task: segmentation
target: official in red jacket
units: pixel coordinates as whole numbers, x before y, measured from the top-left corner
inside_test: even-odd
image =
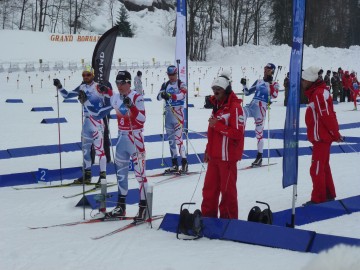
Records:
[[[310,173],[313,184],[313,188],[310,201],[304,204],[305,205],[320,203],[335,199],[336,194],[329,162],[330,156],[330,151],[331,143],[335,141],[339,142],[343,141],[343,137],[340,135],[338,123],[334,109],[332,99],[329,92],[326,88],[325,82],[318,80],[318,74],[319,68],[312,66],[303,71],[302,74],[301,87],[305,90],[305,94],[308,98],[309,104],[306,111],[305,118],[308,140],[313,144],[312,163],[310,169]]]
[[[208,217],[218,217],[218,212],[220,209],[220,218],[237,219],[238,215],[237,189],[236,185],[237,179],[237,161],[241,160],[244,146],[244,132],[245,126],[243,112],[241,105],[242,100],[238,99],[232,90],[228,74],[224,72],[212,82],[212,88],[214,95],[209,99],[213,106],[213,112],[209,119],[208,134],[208,141],[205,152],[204,162],[208,162],[208,166],[202,191],[203,197],[201,208],[203,216]],[[221,193],[221,200],[219,205],[219,199]]]

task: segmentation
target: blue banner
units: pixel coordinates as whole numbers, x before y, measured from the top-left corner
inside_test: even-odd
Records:
[[[177,0],[177,5],[176,28],[176,40],[175,65],[178,65],[179,71],[179,79],[186,84],[189,89],[187,78],[187,63],[186,42],[187,26],[186,21],[187,17],[186,0]],[[188,94],[186,98],[185,109],[184,129],[187,131],[188,126],[188,114],[187,110],[188,98]]]
[[[293,0],[293,39],[290,62],[290,68],[289,72],[290,78],[290,83],[284,131],[284,145],[283,168],[283,188],[297,184],[298,172],[298,139],[299,127],[300,91],[301,87],[300,84],[302,68],[303,50],[303,42],[305,19],[305,8],[306,0]]]

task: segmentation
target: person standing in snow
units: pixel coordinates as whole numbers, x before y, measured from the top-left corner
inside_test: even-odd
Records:
[[[349,71],[345,71],[343,76],[342,77],[343,95],[343,102],[345,102],[345,97],[347,97],[347,102],[351,102],[352,101],[352,97],[350,91],[351,91],[350,89],[352,86],[352,78],[350,76]]]
[[[264,74],[263,79],[256,80],[250,88],[246,85],[246,79],[244,78],[241,79],[241,83],[246,96],[253,94],[255,94],[250,104],[248,104],[244,107],[245,123],[248,117],[253,117],[255,121],[255,133],[257,140],[257,148],[258,152],[255,160],[252,164],[253,167],[262,166],[263,144],[264,146],[263,133],[265,123],[266,113],[269,105],[270,107],[271,98],[277,98],[278,95],[279,85],[277,82],[273,82],[273,75],[276,68],[274,64],[268,63],[264,68]]]
[[[357,98],[359,94],[359,83],[356,76],[354,71],[352,71],[350,75],[350,77],[352,81],[350,85],[350,89],[352,97],[352,99],[354,103],[354,110],[357,110]]]
[[[142,95],[144,95],[144,92],[141,79],[142,77],[142,73],[139,69],[139,71],[137,71],[137,75],[134,78],[134,90],[138,93]]]
[[[171,174],[180,172],[185,174],[188,170],[188,165],[185,146],[183,142],[184,108],[184,105],[187,92],[187,86],[177,78],[178,69],[174,65],[170,65],[167,69],[167,73],[169,80],[163,84],[157,96],[157,100],[164,100],[165,126],[170,148],[170,152],[172,160],[172,167],[165,170],[164,174]],[[178,155],[176,147],[177,146],[182,159],[181,162],[182,166],[179,172],[178,160]]]
[[[313,145],[312,161],[310,169],[310,174],[312,179],[313,187],[311,195],[311,200],[304,204],[304,206],[330,201],[335,199],[336,195],[335,187],[332,176],[329,162],[330,158],[330,148],[333,141],[342,142],[343,138],[339,132],[339,127],[331,96],[324,81],[320,80],[318,77],[319,68],[312,66],[303,71],[302,74],[301,86],[304,90],[309,102],[305,116],[305,121],[307,128],[307,135],[308,139]]]
[[[324,78],[324,82],[325,82],[327,86],[329,91],[331,90],[331,83],[330,79],[331,71],[329,70],[328,69]]]
[[[284,96],[285,94],[284,102],[284,106],[287,106],[288,98],[290,84],[289,73],[288,71],[287,74],[284,80],[283,84],[285,93]]]
[[[111,97],[111,105],[116,111],[118,126],[118,138],[116,146],[116,151],[115,160],[117,173],[116,173],[118,184],[118,197],[117,206],[110,212],[105,215],[108,217],[124,217],[126,214],[126,198],[128,191],[128,182],[129,162],[131,157],[134,165],[135,176],[139,184],[140,198],[138,213],[135,218],[135,221],[144,220],[148,218],[146,195],[148,187],[148,182],[146,177],[145,158],[146,154],[145,149],[143,132],[144,124],[146,119],[144,101],[143,96],[135,91],[131,89],[131,74],[127,71],[119,71],[116,80],[117,89],[119,93],[115,94]]]
[[[338,96],[341,96],[341,93],[342,85],[337,72],[333,71],[333,75],[331,79],[332,92],[333,98],[334,101],[338,101]]]
[[[238,219],[238,213],[237,188],[236,186],[237,176],[237,163],[242,157],[244,146],[244,136],[245,124],[243,112],[241,105],[242,100],[237,98],[234,92],[232,91],[228,73],[224,72],[212,82],[212,88],[214,95],[210,97],[210,101],[213,106],[213,110],[211,116],[208,121],[209,122],[207,135],[208,139],[204,157],[204,162],[208,163],[204,184],[202,192],[203,198],[201,207],[202,215],[206,217],[217,217],[220,210],[220,218],[233,219]],[[221,200],[219,205],[219,197],[221,193]]]
[[[106,179],[106,165],[107,161],[104,149],[104,123],[103,118],[110,113],[112,109],[110,102],[110,98],[112,95],[112,91],[109,87],[100,84],[94,81],[94,69],[90,66],[85,66],[82,73],[83,83],[72,91],[65,90],[62,86],[59,79],[54,79],[54,86],[56,86],[60,93],[65,98],[70,98],[77,97],[83,106],[83,114],[82,141],[84,175],[73,182],[76,184],[90,184],[92,175],[91,170],[92,161],[91,158],[91,147],[94,146],[95,152],[99,158],[100,176],[97,184],[101,184],[101,179]]]

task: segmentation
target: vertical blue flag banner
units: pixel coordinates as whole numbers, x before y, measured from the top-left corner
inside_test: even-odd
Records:
[[[290,78],[290,83],[284,131],[284,145],[283,168],[283,188],[297,184],[298,170],[298,135],[299,129],[300,91],[301,87],[300,85],[301,79],[303,52],[303,43],[305,19],[305,8],[306,0],[293,0],[293,38],[290,62],[290,68],[289,72]]]
[[[176,40],[175,65],[177,65],[176,61],[180,59],[179,68],[179,79],[183,82],[188,86],[187,77],[187,64],[186,41],[187,27],[186,20],[187,16],[186,15],[187,11],[186,6],[186,0],[177,0],[177,6],[176,29]],[[187,130],[188,126],[187,112],[185,115],[185,121],[184,126]],[[185,110],[187,110],[187,101],[185,104]]]
[[[106,32],[105,32],[98,41],[96,45],[93,53],[92,62],[92,66],[94,70],[95,76],[94,80],[97,82],[102,83],[108,82],[110,74],[112,63],[113,56],[115,45],[119,30],[119,26],[115,26]]]

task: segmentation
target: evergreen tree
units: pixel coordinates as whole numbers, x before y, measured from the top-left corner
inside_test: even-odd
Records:
[[[292,0],[273,0],[272,3],[272,10],[270,16],[274,24],[274,27],[270,29],[270,32],[273,33],[273,44],[285,44],[292,45]]]
[[[128,14],[126,9],[125,6],[122,6],[119,11],[118,16],[118,18],[116,23],[119,27],[119,36],[124,37],[133,37],[134,35],[131,29],[131,25],[129,21],[128,20]]]

